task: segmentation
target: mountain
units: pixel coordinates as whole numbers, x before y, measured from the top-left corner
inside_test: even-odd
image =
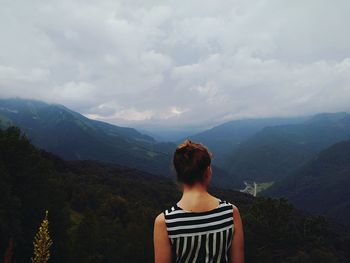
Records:
[[[314,213],[322,214],[345,223],[350,223],[350,140],[346,140],[338,143],[322,151],[310,161],[282,180],[276,183],[260,194],[276,197],[285,197],[298,207]]]
[[[296,117],[292,118],[272,118],[250,119],[246,119],[230,121],[193,135],[186,137],[194,141],[200,142],[207,146],[214,154],[214,163],[224,168],[224,162],[228,157],[230,153],[239,147],[241,143],[242,143],[250,137],[261,130],[266,127],[271,126],[286,124],[293,124],[302,122],[308,118],[306,117]]]
[[[137,129],[137,130],[152,137],[158,141],[163,142],[177,142],[190,134],[194,134],[205,129],[206,128],[200,127],[169,127],[165,127],[158,125],[153,125],[139,124],[133,127]]]
[[[175,183],[167,178],[119,165],[94,161],[66,161],[50,153],[37,149],[15,126],[0,131],[0,256],[4,256],[5,250],[11,251],[10,241],[16,262],[28,262],[33,254],[32,241],[46,210],[48,210],[49,230],[54,245],[50,248],[50,262],[80,263],[111,262],[154,262],[152,238],[154,220],[157,214],[176,203],[182,194]],[[296,209],[284,199],[277,199],[257,197],[235,191],[210,188],[209,192],[238,206],[243,222],[245,237],[245,258],[247,262],[347,262],[350,256],[348,249],[350,245],[349,229],[319,216],[310,215]]]
[[[132,128],[118,126],[103,122],[90,119],[59,104],[48,104],[42,101],[18,99],[0,99],[0,126],[7,127],[5,126],[14,125],[20,127],[25,134],[30,138],[34,145],[47,151],[54,153],[67,160],[96,160],[129,166],[153,173],[160,174],[167,176],[174,176],[175,174],[172,168],[171,157],[177,145],[171,142],[157,142],[150,136],[142,134],[138,131]],[[213,185],[229,188],[233,188],[230,177],[225,171],[213,165]]]
[[[170,145],[163,143],[158,143],[151,137],[143,134],[132,128],[122,127],[99,121],[90,119],[61,105],[55,104],[48,104],[40,101],[19,99],[0,99],[0,119],[3,126],[14,125],[20,127],[27,136],[32,140],[33,144],[41,148],[59,155],[65,159],[73,160],[75,159],[82,160],[86,159],[97,160],[125,165],[160,174],[164,174],[168,175],[170,172]]]
[[[299,124],[292,124],[267,127],[254,135],[241,144],[236,150],[232,152],[225,165],[226,170],[236,177],[237,181],[250,180],[260,182],[274,181],[283,178],[292,171],[302,165],[320,151],[339,141],[350,139],[350,115],[347,113],[329,113],[319,114]]]

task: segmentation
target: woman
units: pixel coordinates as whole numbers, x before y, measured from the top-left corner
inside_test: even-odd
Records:
[[[212,176],[211,163],[211,155],[207,148],[200,144],[187,140],[177,147],[173,157],[173,162],[177,175],[177,179],[182,187],[183,194],[181,199],[176,204],[157,216],[154,223],[154,241],[155,263],[183,262],[218,262],[222,263],[227,262],[239,263],[244,262],[244,237],[241,218],[237,207],[224,200],[220,200],[207,192],[207,188]]]

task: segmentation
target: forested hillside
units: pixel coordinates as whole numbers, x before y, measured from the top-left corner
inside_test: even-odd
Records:
[[[17,262],[28,262],[32,254],[32,240],[46,209],[49,210],[50,233],[54,243],[52,249],[50,262],[152,262],[153,254],[152,240],[153,222],[156,215],[176,202],[181,195],[175,183],[169,179],[126,167],[90,161],[64,161],[53,154],[36,149],[17,128],[11,127],[5,130],[0,130],[0,191],[2,195],[0,201],[0,253],[4,253],[10,241],[14,242],[14,252]],[[349,257],[349,233],[346,228],[326,220],[322,217],[307,215],[297,210],[283,199],[257,198],[235,191],[222,190],[212,188],[210,192],[237,205],[240,209],[244,225],[247,262],[346,262]]]
[[[302,167],[283,180],[275,184],[261,194],[276,197],[286,197],[292,203],[301,208],[311,212],[326,215],[333,218],[338,221],[346,223],[350,223],[350,141],[348,140],[336,144],[324,150]]]
[[[83,160],[88,159],[93,160],[97,160],[135,167],[158,174],[169,175],[170,171],[170,157],[169,152],[173,147],[166,143],[158,143],[151,137],[140,133],[135,129],[126,127],[122,127],[99,121],[90,119],[61,105],[55,104],[50,104],[40,101],[14,98],[16,99],[0,99],[0,126],[14,125],[22,129],[36,146],[56,154],[65,159],[72,160]]]
[[[350,139],[350,115],[347,113],[326,113],[316,115],[303,123],[297,124],[282,125],[265,128],[251,137],[239,146],[237,150],[232,152],[231,156],[227,161],[225,168],[241,183],[245,180],[250,180],[260,182],[276,181],[281,179],[305,163],[321,150],[326,148],[339,141]]]

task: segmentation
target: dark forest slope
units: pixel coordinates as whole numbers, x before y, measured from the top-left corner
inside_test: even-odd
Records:
[[[350,222],[350,141],[343,141],[332,146],[323,151],[305,165],[283,180],[275,184],[261,194],[277,197],[285,197],[296,206],[311,212],[323,214],[345,223]]]

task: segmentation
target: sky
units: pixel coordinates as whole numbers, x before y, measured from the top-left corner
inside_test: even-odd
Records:
[[[256,117],[308,115],[321,112],[350,111],[350,1],[294,0],[259,1],[199,0],[171,1],[125,0],[86,1],[70,0],[30,1],[0,0],[0,97],[13,97],[32,98],[64,105],[89,117],[120,125],[136,127],[199,127],[210,126],[230,120]]]

